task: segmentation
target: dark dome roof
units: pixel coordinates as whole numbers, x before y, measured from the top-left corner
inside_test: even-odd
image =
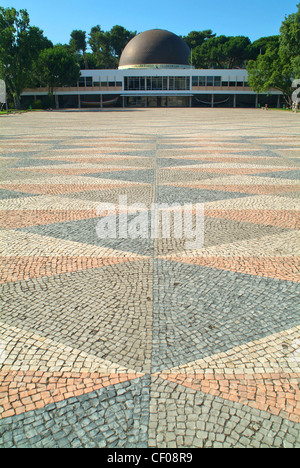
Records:
[[[146,65],[162,64],[180,66],[189,66],[188,58],[190,54],[190,50],[186,43],[178,36],[168,31],[159,29],[152,29],[139,34],[129,41],[129,42],[124,49],[120,57],[119,68],[127,68]]]

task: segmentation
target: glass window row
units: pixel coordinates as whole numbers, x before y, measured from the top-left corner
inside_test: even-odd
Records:
[[[155,76],[138,77],[134,76],[132,77],[124,77],[124,90],[139,91],[155,91],[170,90],[168,91],[177,90],[190,90],[190,77],[186,76],[182,77],[166,76],[159,77]],[[247,81],[229,80],[225,80],[220,76],[192,76],[192,87],[233,87],[237,86],[241,87],[248,86]],[[78,87],[122,87],[122,81],[101,81],[100,77],[95,80],[91,77],[79,77]]]
[[[122,87],[122,81],[107,81],[109,80],[103,81],[97,80],[93,80],[93,77],[80,77],[78,82],[78,86],[81,87],[97,87],[101,86],[102,87]]]
[[[200,87],[207,86],[221,86],[221,82],[222,80],[221,76],[193,76],[192,79],[192,86],[202,86]]]
[[[241,87],[248,86],[248,82],[241,80],[225,80],[220,76],[193,76],[192,79],[192,86],[207,87],[205,86],[213,87],[211,86],[218,87],[229,87],[233,87],[237,86]]]
[[[156,76],[136,77],[124,77],[124,89],[130,91],[157,91],[168,90],[166,91],[175,90],[190,90],[190,77],[178,77]]]

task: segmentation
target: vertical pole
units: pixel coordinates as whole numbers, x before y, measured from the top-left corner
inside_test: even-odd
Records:
[[[103,96],[101,92],[100,97],[100,107],[102,110],[103,106]]]
[[[234,94],[233,105],[234,108],[236,108],[236,94]]]
[[[213,109],[214,105],[214,94],[212,94],[211,99],[211,106]]]
[[[80,110],[81,107],[80,94],[78,94],[78,107]]]
[[[259,96],[260,95],[256,94],[255,107],[256,108],[258,108],[258,102]]]

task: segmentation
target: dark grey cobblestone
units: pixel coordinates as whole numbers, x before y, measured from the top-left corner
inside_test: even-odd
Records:
[[[44,448],[91,447],[143,447],[147,447],[149,413],[149,377],[143,377],[126,383],[126,389],[125,394],[123,384],[117,384],[113,390],[109,387],[75,398],[52,404],[45,408],[0,421],[0,448],[35,448],[40,447]],[[109,402],[109,408],[102,403]]]

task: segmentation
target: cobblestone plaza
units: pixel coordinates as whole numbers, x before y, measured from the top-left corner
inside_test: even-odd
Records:
[[[98,447],[103,448],[300,447],[300,378],[299,235],[300,115],[279,110],[245,109],[147,109],[34,112],[0,117],[0,283],[0,448]],[[185,236],[153,237],[99,237],[95,228],[104,215],[99,213],[99,203],[117,204],[125,195],[129,205],[140,202],[149,212],[153,203],[166,204],[182,209],[200,203],[204,208],[204,243],[192,249],[187,248]]]

